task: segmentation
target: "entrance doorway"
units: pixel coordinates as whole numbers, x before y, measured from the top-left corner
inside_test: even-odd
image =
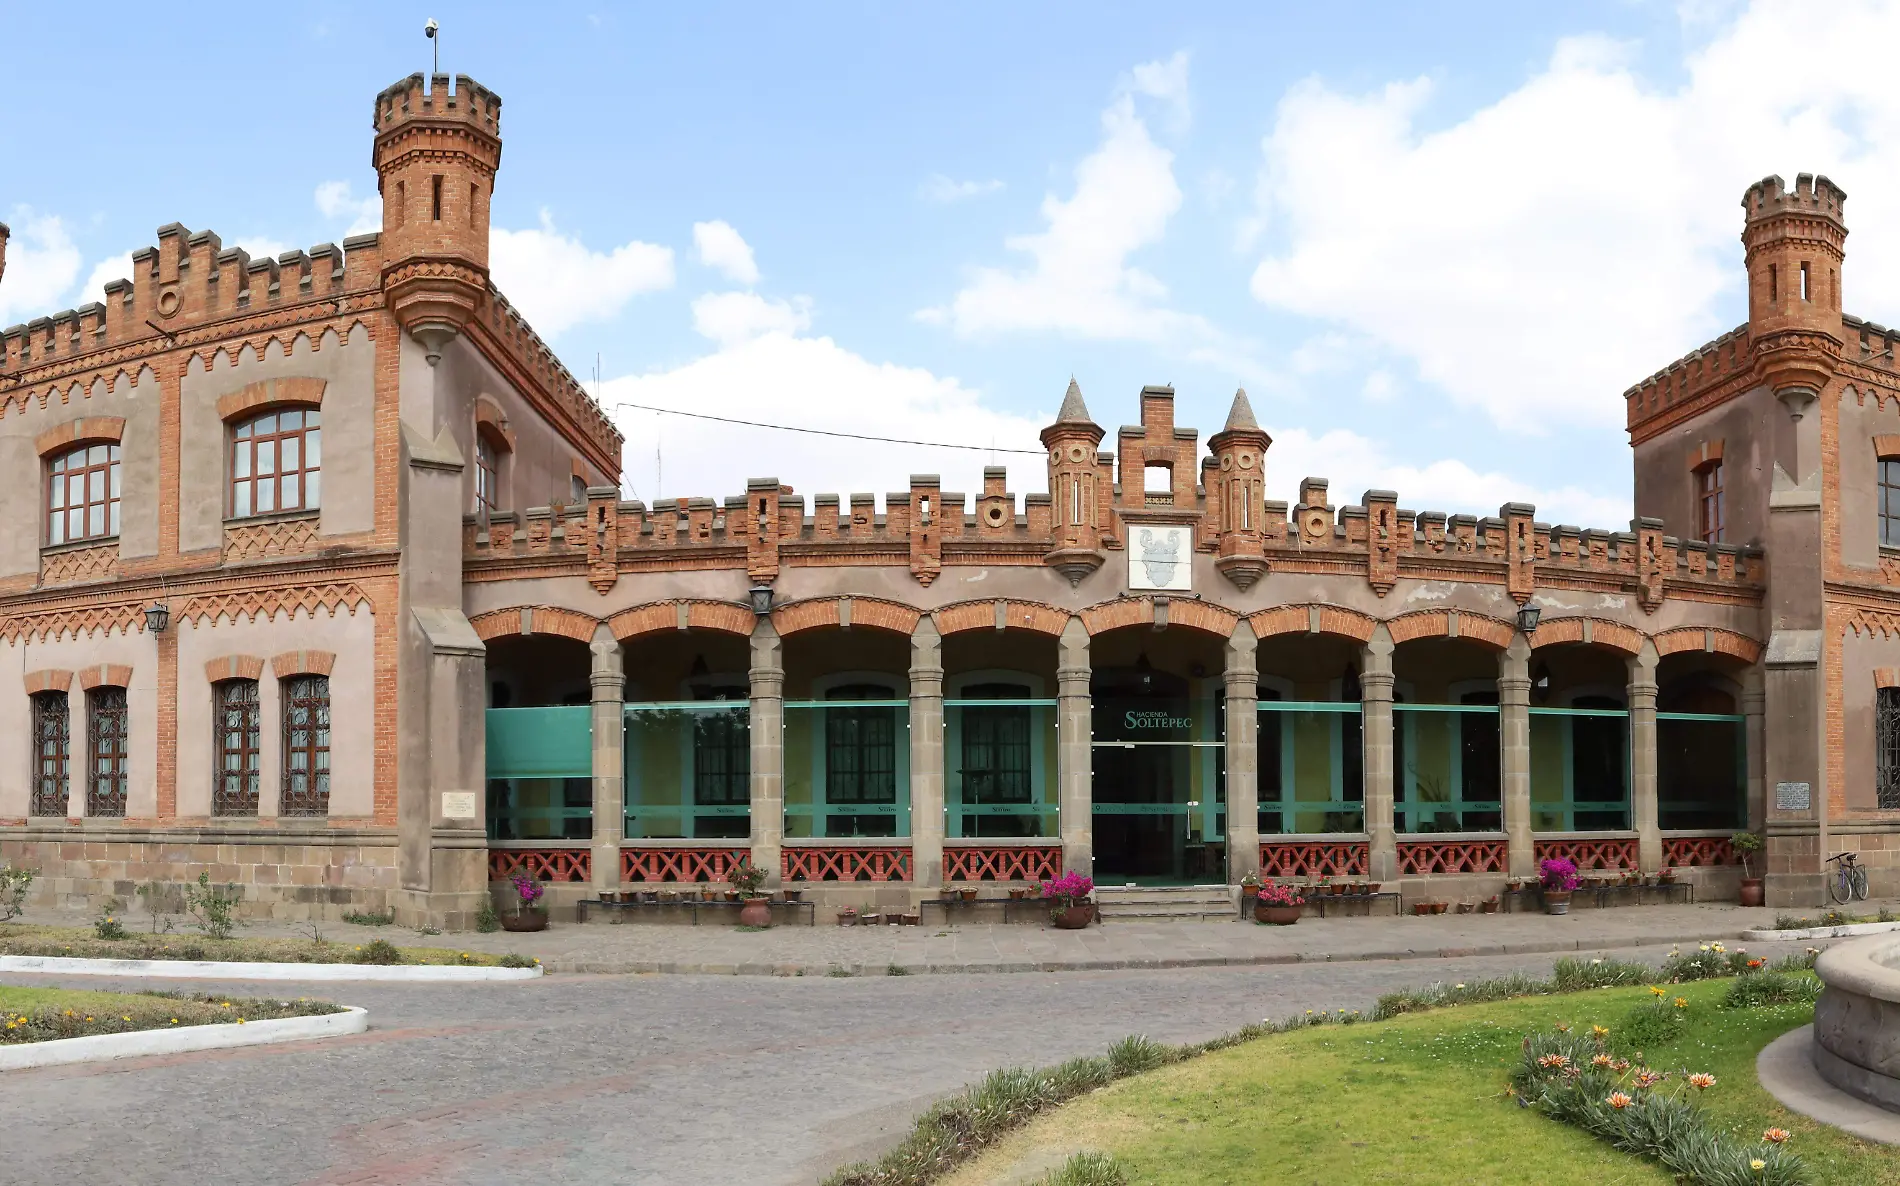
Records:
[[[1224,758],[1218,700],[1196,701],[1186,679],[1140,665],[1134,668],[1097,670],[1092,679],[1092,822],[1095,878],[1103,886],[1130,883],[1150,885],[1219,884],[1226,882],[1224,832]]]

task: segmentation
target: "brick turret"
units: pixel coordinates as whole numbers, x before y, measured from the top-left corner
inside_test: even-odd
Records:
[[[378,172],[384,219],[381,240],[384,286],[398,321],[428,349],[431,363],[440,357],[441,346],[466,326],[488,288],[488,249],[491,196],[501,154],[500,99],[465,75],[457,75],[452,93],[449,75],[412,75],[379,94],[375,100],[373,165]]]
[[[1101,523],[1107,512],[1107,492],[1100,484],[1097,450],[1105,431],[1092,421],[1076,380],[1071,379],[1054,424],[1041,431],[1041,442],[1049,451],[1049,486],[1054,526],[1054,546],[1045,556],[1045,563],[1067,576],[1073,586],[1104,564]]]
[[[1744,195],[1745,224],[1742,234],[1749,277],[1749,333],[1756,373],[1797,416],[1816,399],[1833,371],[1843,345],[1841,278],[1846,230],[1842,212],[1846,194],[1826,177],[1798,174],[1792,193],[1776,175],[1751,185]]]
[[[1257,423],[1244,388],[1237,392],[1224,427],[1208,441],[1215,460],[1208,492],[1214,511],[1213,519],[1218,538],[1217,570],[1244,592],[1267,568],[1261,541],[1264,512],[1264,466],[1271,438]]]

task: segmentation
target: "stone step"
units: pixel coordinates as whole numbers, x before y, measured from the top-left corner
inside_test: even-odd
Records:
[[[1234,917],[1235,911],[1226,886],[1153,887],[1145,886],[1098,886],[1096,895],[1100,913],[1104,920],[1191,921],[1225,921]]]
[[[1234,909],[1226,905],[1197,907],[1113,906],[1102,904],[1099,908],[1100,917],[1106,921],[1181,921],[1185,922],[1208,921],[1229,921],[1236,917]]]

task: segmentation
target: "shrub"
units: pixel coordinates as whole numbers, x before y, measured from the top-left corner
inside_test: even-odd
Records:
[[[1662,966],[1662,978],[1670,982],[1681,983],[1726,976],[1740,975],[1760,965],[1759,961],[1752,961],[1745,948],[1728,949],[1720,941],[1700,945],[1693,954],[1672,950]]]
[[[1656,978],[1656,972],[1644,964],[1613,959],[1597,958],[1586,960],[1570,957],[1557,960],[1553,967],[1551,985],[1557,992],[1569,992],[1611,987],[1633,986],[1650,982]]]
[[[1752,971],[1736,978],[1730,987],[1722,1003],[1724,1008],[1744,1008],[1814,1001],[1823,988],[1819,981],[1811,977],[1775,970]]]
[[[1068,908],[1087,902],[1094,889],[1092,878],[1085,874],[1070,872],[1059,878],[1042,882],[1041,887],[1041,897],[1053,901],[1058,908]]]
[[[1551,892],[1570,892],[1575,890],[1579,882],[1576,865],[1569,858],[1546,858],[1540,864],[1539,880],[1543,890]]]
[[[242,896],[242,889],[233,883],[220,888],[210,884],[209,872],[201,871],[195,883],[187,883],[183,888],[186,914],[203,934],[213,939],[227,939],[231,937],[237,924],[234,911]]]
[[[36,875],[35,869],[8,867],[0,869],[0,923],[8,922],[20,916],[24,911],[24,905],[31,885]]]
[[[378,913],[370,913],[351,911],[342,915],[342,921],[352,924],[375,927],[391,925],[394,921],[394,911],[386,911]]]
[[[484,897],[481,907],[476,916],[475,925],[477,931],[483,933],[494,933],[500,929],[500,922],[498,913],[495,909],[491,899]]]
[[[1685,998],[1677,997],[1672,1001],[1663,989],[1651,987],[1652,1001],[1632,1008],[1616,1031],[1620,1044],[1639,1053],[1671,1043],[1680,1037],[1687,1012]]]
[[[353,953],[352,962],[363,964],[386,965],[397,965],[405,962],[400,950],[386,940],[377,939],[359,948]]]
[[[1038,1186],[1127,1186],[1129,1178],[1112,1156],[1103,1153],[1085,1152],[1074,1155],[1061,1169],[1052,1171],[1043,1178]]]
[[[102,905],[98,916],[94,922],[95,937],[102,940],[121,940],[129,937],[123,925],[118,921],[117,914],[123,910],[124,903],[115,897],[109,897]]]
[[[510,968],[531,968],[539,965],[540,961],[536,958],[529,957],[514,953],[506,953],[499,958],[498,962],[500,966]]]

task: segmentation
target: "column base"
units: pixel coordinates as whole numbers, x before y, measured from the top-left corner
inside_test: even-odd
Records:
[[[616,842],[595,842],[590,848],[591,884],[595,890],[614,890],[619,888],[621,881],[621,868],[620,845]]]

